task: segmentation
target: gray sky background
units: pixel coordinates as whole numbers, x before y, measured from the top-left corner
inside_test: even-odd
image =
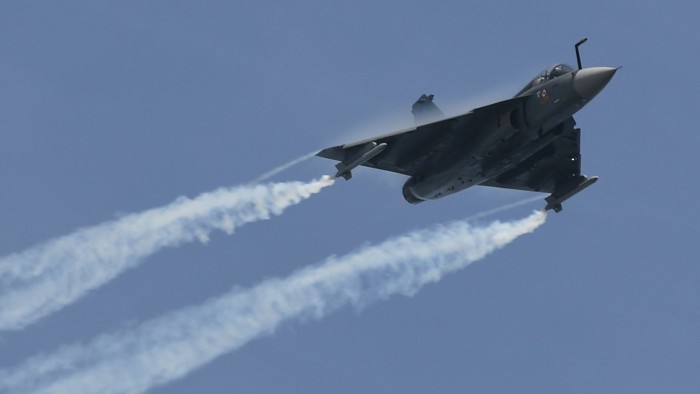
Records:
[[[700,385],[700,266],[698,188],[697,72],[700,5],[695,2],[514,2],[505,6],[494,2],[358,1],[349,2],[185,1],[98,1],[30,2],[8,1],[0,4],[0,112],[3,118],[0,151],[0,256],[20,251],[43,241],[132,212],[138,212],[220,187],[242,184],[283,163],[326,146],[392,130],[411,123],[410,105],[423,93],[434,93],[437,105],[453,113],[513,95],[540,70],[558,61],[575,64],[574,43],[586,35],[590,41],[581,47],[583,66],[624,66],[605,90],[575,117],[582,132],[583,173],[602,177],[597,184],[571,200],[538,231],[411,297],[398,296],[358,311],[347,307],[320,321],[292,322],[152,393],[407,392],[694,393]],[[477,188],[437,201],[411,207],[401,197],[402,176],[359,169],[351,182],[341,182],[271,220],[242,226],[232,237],[216,232],[207,246],[195,243],[165,250],[72,305],[20,331],[0,333],[0,369],[10,368],[31,356],[51,351],[224,293],[234,285],[247,287],[404,232],[456,219],[532,196],[523,192]],[[333,171],[333,162],[315,157],[278,176],[274,180],[309,180]],[[499,214],[501,220],[522,218],[543,202]]]

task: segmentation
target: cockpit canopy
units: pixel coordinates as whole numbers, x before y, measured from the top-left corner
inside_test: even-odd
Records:
[[[549,67],[536,76],[533,80],[520,91],[516,96],[521,94],[533,87],[537,85],[546,81],[551,80],[558,77],[574,71],[574,68],[566,64],[556,64]]]
[[[575,71],[572,67],[566,64],[557,64],[542,72],[547,79],[552,79],[560,76]]]

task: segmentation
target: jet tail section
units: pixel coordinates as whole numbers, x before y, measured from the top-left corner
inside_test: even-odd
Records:
[[[412,105],[412,111],[416,124],[427,124],[441,119],[445,116],[433,102],[434,95],[428,95],[424,94]]]

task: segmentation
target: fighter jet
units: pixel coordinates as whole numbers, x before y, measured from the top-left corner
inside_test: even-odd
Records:
[[[512,98],[474,109],[461,115],[446,118],[433,102],[434,95],[422,95],[412,106],[416,127],[356,142],[323,149],[317,156],[339,161],[336,176],[350,180],[354,167],[363,166],[403,174],[410,177],[403,186],[403,197],[411,204],[438,199],[476,185],[549,193],[545,209],[560,212],[564,201],[597,181],[598,177],[581,175],[580,132],[572,116],[594,98],[608,83],[619,68],[605,67],[582,68],[579,46],[588,40],[584,38],[575,45],[578,69],[565,64],[556,64],[546,69],[531,81]]]

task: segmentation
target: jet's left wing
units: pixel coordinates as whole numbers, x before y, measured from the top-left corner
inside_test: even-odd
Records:
[[[563,130],[561,136],[528,158],[524,160],[518,165],[495,178],[480,184],[486,186],[541,192],[552,193],[546,200],[548,204],[546,209],[553,209],[558,213],[561,209],[561,203],[593,183],[597,181],[597,177],[587,177],[581,174],[580,133],[580,129],[571,127]]]

